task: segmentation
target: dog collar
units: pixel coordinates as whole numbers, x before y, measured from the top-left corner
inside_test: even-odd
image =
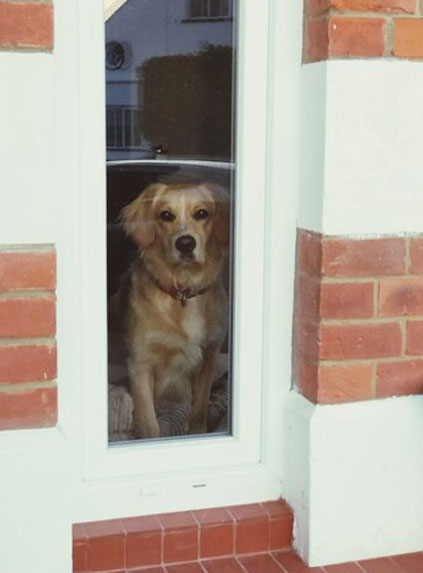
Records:
[[[203,294],[207,292],[210,287],[208,286],[196,291],[189,288],[185,289],[179,289],[173,285],[170,289],[166,289],[154,276],[153,280],[156,286],[163,292],[167,294],[176,300],[180,301],[182,308],[186,305],[187,300]]]

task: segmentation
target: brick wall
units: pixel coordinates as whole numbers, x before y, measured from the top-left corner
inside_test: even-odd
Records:
[[[53,249],[19,249],[0,248],[0,430],[11,429],[45,427],[55,425],[57,418],[57,410],[55,318],[56,257]]]
[[[313,402],[334,403],[423,393],[423,237],[368,239],[364,240],[326,237],[319,234],[300,230],[297,243],[297,274],[294,335],[295,380],[299,391]]]
[[[310,62],[333,58],[377,58],[382,57],[423,58],[423,1],[419,0],[305,0],[304,47],[303,57],[305,62]]]
[[[53,47],[53,6],[51,0],[13,0],[11,1],[0,1],[0,49],[51,50]]]

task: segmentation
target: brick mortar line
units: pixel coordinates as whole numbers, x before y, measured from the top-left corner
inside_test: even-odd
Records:
[[[394,55],[394,43],[395,27],[393,18],[389,18],[386,25],[385,29],[384,48],[384,57],[390,57]],[[408,237],[405,242],[408,243]]]
[[[0,0],[0,5],[3,4],[17,4],[23,5],[42,4],[51,5],[53,4],[53,0]]]
[[[372,400],[377,398],[377,387],[378,383],[377,368],[377,364],[375,361],[372,366],[372,379],[370,391],[371,391],[371,396]]]
[[[297,231],[302,231],[308,234],[311,234],[316,237],[320,237],[322,242],[335,241],[375,241],[398,240],[404,240],[408,238],[414,239],[415,238],[423,238],[423,233],[411,232],[406,232],[394,234],[382,233],[371,233],[367,234],[361,233],[340,235],[342,234],[324,234],[312,231],[297,226]]]
[[[0,338],[0,348],[14,347],[33,346],[47,346],[53,349],[57,346],[56,338],[52,337],[16,338]]]
[[[407,356],[406,350],[407,340],[407,320],[408,319],[404,318],[403,319],[399,321],[401,333],[401,347],[402,355],[403,357]]]
[[[423,273],[415,273],[405,272],[401,274],[393,274],[373,275],[357,277],[352,277],[342,276],[338,277],[334,276],[322,275],[321,281],[329,283],[337,283],[335,282],[344,283],[360,283],[374,281],[408,279],[408,280],[413,279],[417,281],[419,279],[423,281]]]
[[[30,390],[48,389],[52,389],[57,388],[57,378],[45,381],[24,382],[18,383],[0,383],[0,394],[7,394],[9,395],[14,394],[18,394],[25,391]]]
[[[408,355],[402,356],[401,354],[396,357],[388,357],[350,358],[334,360],[336,359],[320,359],[315,364],[329,367],[347,365],[349,366],[363,364],[374,363],[377,369],[378,364],[382,364],[416,362],[423,362],[423,355],[414,355],[416,356]],[[316,361],[310,360],[311,363]]]
[[[56,253],[56,249],[54,244],[24,244],[8,245],[0,244],[0,255],[3,253],[37,253],[44,252]]]
[[[341,12],[336,10],[333,14],[330,14],[329,18],[338,17],[343,17],[363,19],[382,19],[391,18],[395,19],[397,18],[418,19],[419,17],[416,12],[412,14],[405,12],[394,12],[384,11],[378,12],[370,11],[368,12],[364,11],[360,11],[346,10]]]
[[[55,290],[35,290],[16,290],[0,292],[0,301],[15,300],[42,299],[52,300],[56,300]]]
[[[398,323],[404,320],[408,320],[408,315],[402,315],[400,316],[393,316],[391,317],[379,316],[364,318],[322,318],[317,324],[323,325],[338,326],[346,326],[344,325],[352,326],[352,325],[356,326],[362,324],[364,325]],[[420,316],[422,315],[411,315],[414,317]]]
[[[0,53],[9,53],[13,52],[20,53],[38,53],[53,54],[54,46],[48,47],[33,45],[19,44],[15,45],[7,44],[0,44]]]

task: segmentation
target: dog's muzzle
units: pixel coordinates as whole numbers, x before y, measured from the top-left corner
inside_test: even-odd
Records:
[[[195,238],[190,235],[182,235],[176,240],[175,245],[176,249],[185,257],[192,258],[194,249],[195,249],[197,244]]]

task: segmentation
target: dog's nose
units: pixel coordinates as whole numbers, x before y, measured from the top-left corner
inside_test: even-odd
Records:
[[[196,246],[196,240],[190,235],[182,235],[176,240],[175,245],[178,251],[183,254],[187,255],[192,253]]]

